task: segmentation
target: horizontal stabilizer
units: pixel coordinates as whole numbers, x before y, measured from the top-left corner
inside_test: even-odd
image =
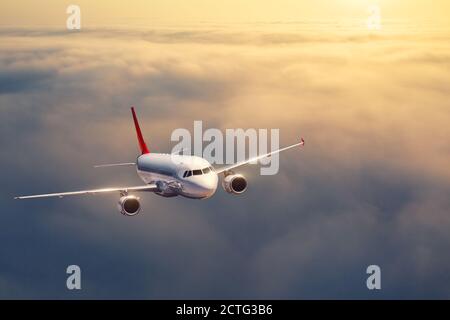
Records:
[[[129,162],[127,163],[122,163],[106,164],[94,165],[94,168],[111,167],[120,166],[134,166],[137,164],[133,162]]]

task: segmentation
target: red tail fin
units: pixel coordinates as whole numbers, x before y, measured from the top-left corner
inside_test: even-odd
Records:
[[[134,108],[135,107],[131,107],[131,109],[135,126],[137,136],[139,144],[141,151],[142,154],[149,154],[150,152],[143,138],[139,124]]]

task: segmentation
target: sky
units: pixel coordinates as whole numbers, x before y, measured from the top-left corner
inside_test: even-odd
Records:
[[[82,30],[74,32],[65,30],[65,1],[22,2],[1,2],[0,101],[0,229],[0,298],[50,299],[54,298],[171,299],[219,298],[360,299],[450,298],[450,203],[449,130],[450,112],[450,33],[443,18],[450,9],[446,1],[434,1],[432,7],[424,1],[378,1],[382,15],[382,28],[370,31],[366,25],[368,1],[284,1],[280,2],[228,1],[156,2],[132,1],[126,6],[117,1],[79,1],[82,15]],[[169,136],[175,128],[192,128],[194,120],[202,120],[205,128],[280,128],[280,145],[289,145],[303,135],[308,143],[302,151],[288,151],[280,156],[280,172],[274,176],[260,176],[257,166],[249,166],[239,171],[248,178],[249,190],[242,196],[232,196],[219,188],[215,196],[205,202],[141,194],[143,213],[130,219],[120,215],[116,208],[118,195],[25,201],[12,200],[15,195],[42,193],[141,183],[132,168],[92,168],[93,164],[133,161],[139,153],[129,107],[136,105],[143,132],[151,151],[168,153],[174,145]],[[82,291],[66,290],[67,265],[78,264],[82,271]],[[382,267],[382,290],[368,291],[366,268],[373,263]]]
[[[231,0],[227,1],[211,0],[193,0],[189,1],[177,0],[132,0],[125,4],[119,0],[99,0],[95,1],[83,0],[74,1],[44,0],[38,2],[31,0],[18,0],[14,1],[3,1],[0,5],[0,20],[3,25],[47,25],[57,26],[65,22],[63,14],[67,6],[71,4],[79,5],[83,10],[84,20],[87,26],[135,25],[142,26],[154,26],[163,23],[173,25],[188,23],[208,22],[213,23],[272,22],[283,22],[305,20],[338,20],[359,19],[362,15],[366,15],[368,8],[372,5],[379,5],[383,10],[384,19],[397,19],[415,21],[438,21],[448,25],[448,13],[450,9],[450,3],[446,0],[434,0],[432,6],[428,0],[318,0],[314,1],[282,0],[277,1],[267,0]]]

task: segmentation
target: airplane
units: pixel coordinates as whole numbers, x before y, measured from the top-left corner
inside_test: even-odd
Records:
[[[245,192],[247,188],[247,180],[242,174],[236,174],[233,170],[244,165],[298,146],[304,146],[305,141],[302,137],[298,143],[221,168],[215,169],[206,159],[197,156],[155,153],[151,153],[143,137],[134,107],[131,110],[141,154],[134,162],[99,165],[95,167],[128,166],[135,166],[138,175],[145,184],[140,186],[96,189],[68,192],[21,196],[16,197],[13,199],[29,199],[53,197],[60,197],[90,194],[100,194],[114,192],[120,192],[120,198],[117,206],[120,213],[126,216],[136,216],[141,210],[140,198],[130,193],[139,192],[151,192],[164,197],[182,196],[193,199],[206,199],[211,197],[217,190],[219,175],[223,174],[222,186],[226,192],[237,195]]]

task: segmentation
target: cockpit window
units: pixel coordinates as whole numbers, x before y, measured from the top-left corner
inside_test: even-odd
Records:
[[[187,178],[191,176],[196,175],[208,174],[210,172],[214,172],[214,171],[213,167],[206,167],[208,168],[194,170],[192,171],[185,171],[183,175],[183,178]]]

